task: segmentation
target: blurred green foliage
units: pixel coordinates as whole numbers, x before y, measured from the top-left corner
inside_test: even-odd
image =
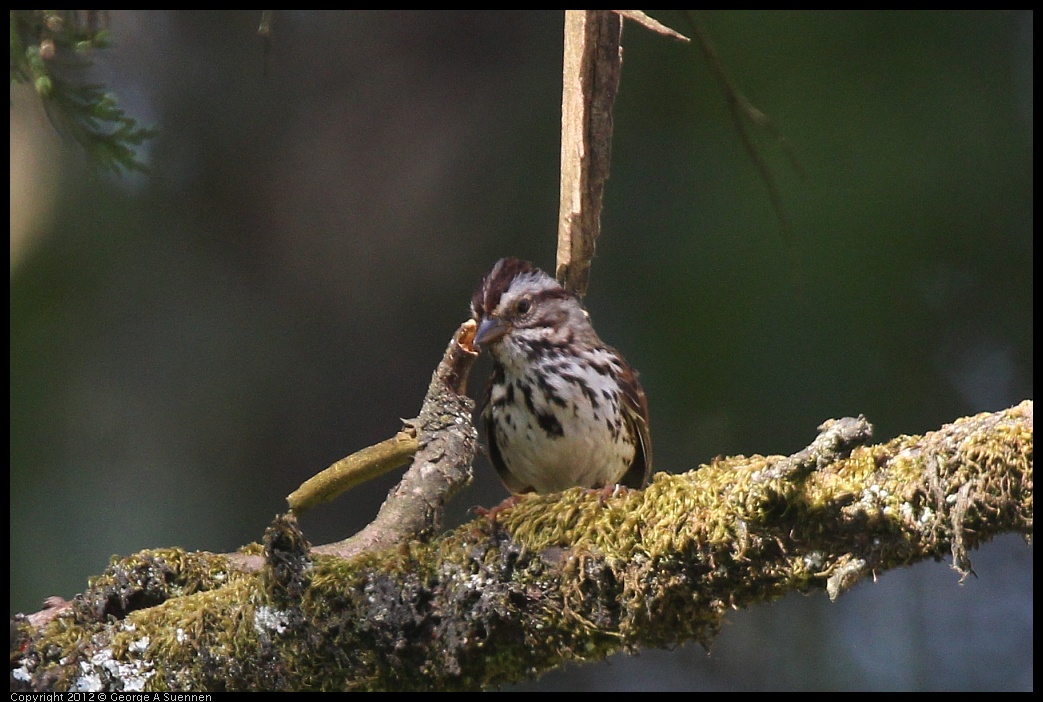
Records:
[[[107,13],[99,10],[10,10],[10,82],[32,83],[55,127],[81,145],[98,167],[116,172],[146,169],[137,156],[137,147],[157,134],[155,130],[141,127],[121,110],[114,93],[106,91],[103,85],[80,81],[82,70],[90,65],[87,55],[94,50],[108,48],[111,33],[105,28]]]

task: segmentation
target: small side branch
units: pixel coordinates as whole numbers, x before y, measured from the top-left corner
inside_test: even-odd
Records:
[[[291,510],[299,515],[319,504],[330,501],[354,487],[409,463],[417,451],[418,441],[413,427],[406,427],[391,438],[356,452],[340,460],[306,481],[286,498]]]
[[[408,539],[426,540],[441,530],[445,504],[472,480],[472,466],[478,443],[478,436],[471,419],[475,404],[466,394],[466,381],[477,354],[472,345],[476,324],[469,319],[457,330],[433,376],[419,416],[407,424],[416,431],[417,450],[411,467],[396,487],[392,489],[374,521],[357,534],[344,541],[314,548],[314,553],[350,558],[362,552],[384,548]]]

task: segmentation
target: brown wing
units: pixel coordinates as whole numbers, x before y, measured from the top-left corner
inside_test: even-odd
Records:
[[[637,437],[634,460],[619,482],[622,486],[638,489],[644,488],[652,472],[652,447],[650,435],[648,404],[644,391],[637,379],[636,373],[624,367],[624,372],[619,379],[623,397],[622,409],[628,429]]]
[[[535,491],[533,486],[527,486],[511,473],[501,455],[497,442],[491,416],[491,398],[492,380],[490,380],[486,387],[484,398],[484,406],[481,416],[485,432],[489,459],[503,483],[512,494],[523,494]]]

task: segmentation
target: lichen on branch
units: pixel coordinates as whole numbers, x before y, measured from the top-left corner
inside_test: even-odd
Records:
[[[726,457],[682,474],[658,473],[647,489],[611,495],[575,489],[554,495],[523,497],[491,518],[480,517],[437,538],[408,540],[346,559],[311,550],[292,518],[278,518],[266,533],[264,546],[249,549],[265,563],[257,573],[235,570],[227,557],[171,549],[143,552],[116,562],[82,594],[39,627],[17,617],[12,644],[12,667],[25,689],[127,689],[134,684],[153,690],[482,689],[530,677],[569,661],[598,660],[617,650],[711,640],[730,608],[755,606],[794,591],[828,591],[832,597],[871,575],[927,559],[952,559],[957,570],[968,572],[967,551],[1003,533],[1032,534],[1033,484],[1032,401],[1004,411],[968,417],[922,436],[904,436],[876,445],[851,445],[832,436],[793,456]]]

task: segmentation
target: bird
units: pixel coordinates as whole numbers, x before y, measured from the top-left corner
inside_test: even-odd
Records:
[[[477,325],[474,342],[480,350],[489,350],[494,366],[485,394],[482,418],[490,461],[507,489],[515,495],[528,493],[549,494],[575,487],[593,489],[644,488],[651,472],[652,454],[647,399],[634,370],[620,353],[599,338],[581,301],[550,276],[527,261],[504,257],[483,277],[471,300],[471,313]]]

